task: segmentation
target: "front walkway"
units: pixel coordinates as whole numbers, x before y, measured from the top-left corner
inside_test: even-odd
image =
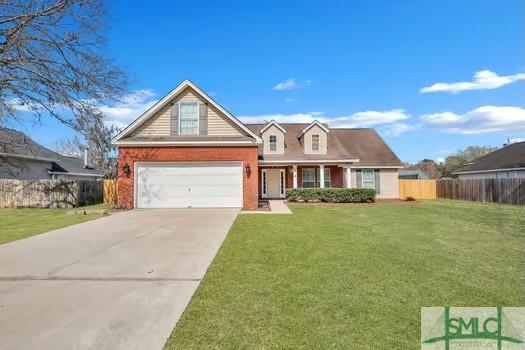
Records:
[[[0,342],[2,349],[161,349],[204,275],[238,213],[237,209],[160,209],[156,210],[133,210],[9,243],[0,246]]]
[[[262,211],[241,211],[241,214],[293,214],[292,212],[284,202],[284,200],[269,200],[269,204],[270,210],[266,211],[260,210]]]

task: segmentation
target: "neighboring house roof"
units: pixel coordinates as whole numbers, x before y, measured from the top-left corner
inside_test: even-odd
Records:
[[[223,107],[204,92],[189,80],[185,80],[155,104],[130,124],[116,136],[113,140],[114,143],[118,144],[120,140],[131,134],[137,127],[141,125],[151,117],[152,117],[164,107],[168,104],[180,93],[189,87],[199,94],[204,100],[211,104],[221,112],[242,130],[252,137],[258,143],[262,143],[262,139],[256,134],[255,134]]]
[[[399,169],[399,177],[408,176],[416,176],[416,174],[419,179],[427,179],[429,178],[422,170],[418,169]]]
[[[92,168],[85,168],[83,159],[71,157],[63,156],[40,145],[23,133],[14,129],[4,128],[0,128],[0,156],[16,158],[30,159],[39,161],[50,162],[51,166],[50,173],[60,173],[73,175],[96,176],[102,177],[104,175]]]
[[[383,140],[373,129],[365,128],[346,129],[338,128],[329,129],[330,133],[327,133],[327,154],[305,154],[304,149],[299,136],[303,130],[311,125],[311,123],[282,123],[279,125],[286,130],[285,137],[285,149],[284,154],[263,154],[261,149],[259,156],[262,161],[266,162],[305,161],[313,160],[328,161],[342,161],[357,162],[361,166],[385,166],[402,167],[402,163],[399,159],[386,144]],[[260,133],[267,124],[246,124],[254,133]]]
[[[486,172],[502,170],[508,170],[525,169],[525,142],[517,142],[519,143],[514,143],[501,148],[476,159],[472,162],[454,172],[454,174],[477,172]]]
[[[43,147],[21,132],[7,128],[0,128],[0,155],[20,158],[24,158],[51,162],[57,160],[60,156],[55,152]]]

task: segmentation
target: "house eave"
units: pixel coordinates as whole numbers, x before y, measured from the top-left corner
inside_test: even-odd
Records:
[[[304,128],[298,136],[299,138],[303,136],[309,129],[316,125],[321,128],[321,129],[327,133],[331,132],[330,131],[330,130],[317,120],[314,120],[314,121]]]
[[[281,126],[274,120],[271,120],[264,128],[260,130],[260,132],[261,134],[265,132],[268,128],[272,126],[272,125],[276,127],[281,131],[284,133],[286,133],[286,130]]]
[[[0,157],[18,158],[32,160],[48,162],[54,162],[58,161],[57,159],[47,158],[42,157],[38,157],[23,155],[8,153],[0,152]]]
[[[121,141],[119,142],[113,143],[118,146],[137,146],[141,147],[156,146],[214,146],[256,146],[263,142],[239,141]]]
[[[517,171],[515,170],[521,171],[525,171],[525,167],[518,167],[516,168],[501,168],[493,169],[479,170],[467,171],[463,171],[453,172],[452,174],[456,175],[465,174],[470,174],[485,173],[489,173],[503,171]]]
[[[79,176],[98,177],[102,177],[105,175],[101,174],[84,173],[72,172],[65,172],[49,171],[48,173],[51,175],[60,175],[75,176]]]
[[[293,159],[291,160],[258,160],[259,164],[314,164],[337,163],[355,163],[359,162],[359,159],[340,159],[324,160],[326,159],[318,160],[303,160]]]

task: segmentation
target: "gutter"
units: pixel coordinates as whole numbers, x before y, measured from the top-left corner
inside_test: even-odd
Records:
[[[516,168],[506,168],[492,169],[482,170],[468,171],[464,171],[454,172],[451,174],[462,174],[481,173],[493,172],[506,171],[514,171],[518,170],[525,171],[525,167],[520,167]]]
[[[23,155],[15,154],[0,152],[0,156],[15,158],[29,159],[33,160],[51,162],[57,162],[58,160],[59,159],[54,159],[48,158],[38,157]]]
[[[65,172],[49,171],[48,172],[49,174],[54,175],[63,175],[82,176],[98,177],[102,177],[105,175],[101,174],[97,174],[83,173]]]
[[[140,147],[149,146],[186,146],[215,145],[219,146],[224,145],[231,145],[235,146],[240,145],[249,145],[256,146],[262,142],[255,141],[257,142],[245,141],[222,141],[224,142],[216,141],[152,141],[138,141],[120,142],[116,141],[118,142],[112,143],[118,146],[142,146]]]

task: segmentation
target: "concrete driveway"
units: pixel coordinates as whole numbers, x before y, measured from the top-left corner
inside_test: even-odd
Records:
[[[205,273],[238,213],[236,209],[160,209],[156,210],[132,210],[0,246],[0,342],[2,349],[161,349]]]

